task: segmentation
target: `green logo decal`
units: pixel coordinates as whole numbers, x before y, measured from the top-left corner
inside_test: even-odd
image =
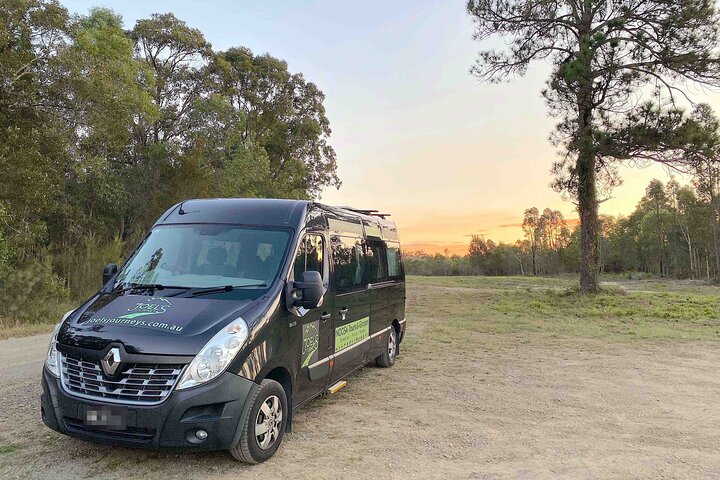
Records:
[[[203,307],[203,303],[197,303],[190,300],[172,300],[177,304],[183,305],[178,310],[178,305],[174,305],[177,314],[168,319],[169,315],[162,315],[171,310],[172,304],[168,299],[160,297],[153,297],[141,300],[133,304],[134,299],[122,297],[102,308],[92,317],[85,321],[88,325],[120,325],[130,327],[142,327],[174,333],[181,333],[185,327],[193,320]]]
[[[337,352],[363,340],[369,337],[369,317],[365,317],[361,319],[335,328],[335,351]]]
[[[166,298],[157,298],[153,297],[143,302],[138,302],[135,306],[128,309],[130,313],[117,317],[124,319],[131,319],[143,316],[160,314],[165,313],[172,304]]]
[[[303,339],[301,357],[302,361],[301,368],[317,361],[318,359],[319,331],[319,321],[315,321],[303,325]]]

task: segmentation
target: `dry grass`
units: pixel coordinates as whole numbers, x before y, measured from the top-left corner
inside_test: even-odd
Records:
[[[446,300],[439,307],[432,295],[419,297],[420,307],[445,319],[435,326],[441,337],[459,337],[469,332],[506,333],[532,332],[539,335],[589,337],[615,341],[628,341],[640,339],[685,340],[720,340],[720,288],[708,285],[674,281],[616,281],[604,287],[602,293],[592,296],[585,296],[578,293],[575,279],[565,278],[491,277],[412,277],[408,281],[419,286],[441,287]]]
[[[59,318],[55,321],[51,323],[36,323],[28,324],[0,318],[0,339],[21,337],[43,333],[48,333],[52,331]]]
[[[482,278],[410,278],[408,286],[407,335],[398,361],[392,369],[366,368],[350,376],[348,387],[336,395],[319,398],[295,413],[293,430],[272,461],[252,467],[235,463],[226,452],[188,453],[170,450],[144,451],[92,444],[53,433],[42,425],[36,408],[40,390],[38,377],[26,377],[0,385],[0,478],[69,480],[88,478],[115,480],[161,478],[165,480],[263,478],[372,479],[419,478],[545,479],[568,478],[720,478],[720,458],[717,454],[720,383],[717,371],[720,355],[716,342],[675,341],[689,336],[716,339],[714,329],[704,325],[719,309],[711,292],[654,291],[643,286],[639,293],[624,285],[615,285],[608,293],[588,299],[575,294],[572,279]],[[42,352],[36,353],[38,375],[42,362]],[[637,340],[642,336],[661,340]]]

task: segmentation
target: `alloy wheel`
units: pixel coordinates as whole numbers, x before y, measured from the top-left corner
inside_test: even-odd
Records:
[[[390,359],[394,359],[396,354],[397,344],[396,339],[396,335],[394,331],[391,331],[388,342],[388,355]]]
[[[282,426],[283,416],[282,405],[279,398],[275,395],[271,395],[263,402],[258,412],[255,424],[255,436],[257,444],[261,449],[265,450],[274,445],[280,435],[280,429]]]

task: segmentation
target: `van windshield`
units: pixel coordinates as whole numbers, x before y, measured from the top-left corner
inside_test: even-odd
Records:
[[[286,229],[257,228],[228,225],[180,225],[176,226],[159,226],[152,230],[118,274],[114,290],[136,284],[147,285],[163,285],[196,289],[229,286],[240,288],[256,289],[269,287],[278,274],[290,237],[290,232]]]

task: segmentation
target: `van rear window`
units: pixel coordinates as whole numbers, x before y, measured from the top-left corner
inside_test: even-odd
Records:
[[[365,263],[363,256],[361,239],[350,237],[332,236],[331,241],[333,256],[335,287],[339,293],[355,289],[363,286],[363,274]]]
[[[398,277],[402,275],[402,267],[400,245],[393,242],[388,242],[387,247],[388,276],[391,278]]]
[[[365,275],[365,279],[364,284],[375,283],[382,281],[387,280],[387,271],[386,248],[384,242],[377,240],[368,240],[363,243],[366,264],[364,273]]]

